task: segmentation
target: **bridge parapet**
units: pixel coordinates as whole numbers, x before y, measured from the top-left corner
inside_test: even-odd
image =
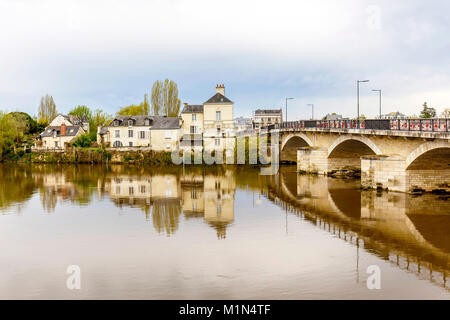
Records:
[[[284,122],[273,127],[272,131],[281,133],[290,132],[320,132],[343,133],[365,135],[389,136],[439,139],[450,140],[450,119],[407,119],[383,120],[375,119],[373,120],[323,120],[313,121],[303,120],[288,122]]]

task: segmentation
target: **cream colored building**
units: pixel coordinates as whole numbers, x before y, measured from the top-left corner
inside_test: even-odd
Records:
[[[279,109],[259,109],[255,110],[253,120],[253,124],[255,129],[264,129],[271,125],[280,124],[282,121],[282,110],[281,108]]]
[[[172,151],[178,147],[181,136],[181,118],[176,117],[154,116],[127,116],[117,115],[111,123],[105,127],[99,127],[97,133],[97,140],[99,144],[103,144],[115,148],[138,147],[145,147],[157,151]]]
[[[235,141],[235,130],[233,118],[233,109],[234,103],[225,96],[225,85],[216,85],[216,93],[202,105],[190,105],[186,104],[182,112],[183,124],[183,138],[182,147],[190,147],[199,145],[190,141],[195,140],[200,140],[200,134],[203,142],[203,148],[207,150],[223,150],[227,148],[234,151]]]
[[[80,119],[79,117],[71,115],[64,115],[58,114],[40,135],[38,140],[36,141],[34,149],[37,150],[64,150],[69,144],[73,142],[81,135],[89,132],[89,122],[85,119]]]

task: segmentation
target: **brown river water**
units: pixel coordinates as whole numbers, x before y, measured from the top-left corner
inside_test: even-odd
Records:
[[[296,174],[295,167],[283,166],[277,175],[261,175],[257,167],[181,167],[163,168],[87,165],[4,165],[0,167],[0,299],[330,299],[450,299],[450,201],[449,197],[427,194],[418,196],[389,192],[361,191],[358,180],[346,180]],[[368,266],[377,266],[380,271],[380,289],[368,289]],[[79,266],[79,289],[69,289],[67,268],[72,265]]]

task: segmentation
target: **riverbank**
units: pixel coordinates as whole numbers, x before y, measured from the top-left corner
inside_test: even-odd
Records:
[[[114,164],[143,164],[159,166],[170,166],[174,165],[171,152],[148,150],[122,150],[98,148],[80,148],[72,147],[59,152],[43,150],[41,151],[34,150],[30,152],[25,152],[22,150],[18,153],[4,157],[0,161],[4,163],[38,163],[61,164],[105,164],[109,163]],[[207,163],[214,163],[215,155],[213,151],[210,161],[203,160]],[[249,152],[246,149],[245,159],[248,164]],[[222,163],[226,166],[227,162],[224,156]],[[193,152],[191,155],[191,163],[194,164]],[[258,162],[257,166],[263,165]],[[235,154],[234,159],[237,158]]]

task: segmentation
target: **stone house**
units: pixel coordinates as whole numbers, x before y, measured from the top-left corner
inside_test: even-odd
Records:
[[[58,114],[39,136],[38,140],[35,143],[34,150],[64,150],[69,144],[73,142],[81,135],[89,132],[89,123],[87,119],[81,119],[77,116],[71,115],[66,115]]]
[[[153,150],[160,151],[172,151],[178,147],[181,135],[181,118],[175,117],[139,115],[135,116],[127,116],[117,115],[106,127],[98,127],[97,132],[97,143],[115,148],[138,147],[146,147]]]
[[[234,103],[225,96],[225,86],[222,84],[216,86],[216,93],[202,105],[192,105],[186,104],[182,110],[183,128],[183,137],[181,145],[184,148],[191,148],[195,146],[201,146],[207,150],[222,150],[226,148],[230,150],[234,150],[236,133],[233,118],[233,109]],[[202,146],[200,143],[202,140]]]

